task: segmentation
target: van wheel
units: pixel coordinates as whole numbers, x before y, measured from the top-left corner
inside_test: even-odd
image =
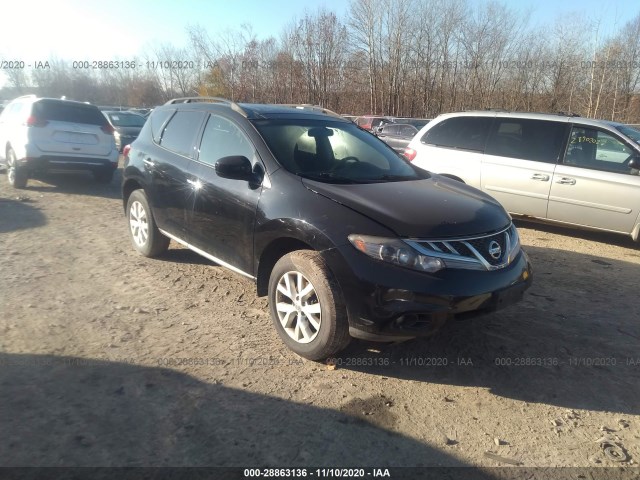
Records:
[[[144,191],[141,188],[132,192],[127,203],[127,214],[129,225],[129,231],[134,248],[145,257],[154,257],[166,251],[170,243],[170,239],[162,234],[158,229],[156,225]]]
[[[7,177],[9,184],[13,186],[14,188],[21,189],[25,188],[28,180],[28,175],[24,168],[19,167],[15,153],[11,147],[7,151]]]
[[[297,354],[311,360],[323,360],[338,353],[348,345],[350,338],[348,331],[348,317],[341,290],[332,273],[316,251],[300,250],[285,255],[275,265],[270,276],[268,294],[271,316],[277,332],[288,347]]]

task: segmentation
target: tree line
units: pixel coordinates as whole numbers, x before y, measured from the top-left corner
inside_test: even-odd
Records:
[[[188,46],[161,45],[130,62],[102,62],[102,66],[51,57],[48,68],[4,69],[9,84],[0,95],[37,92],[41,96],[63,96],[99,104],[153,106],[175,97],[201,95],[225,97],[238,102],[291,103],[312,103],[346,114],[375,114],[431,118],[443,112],[488,108],[546,112],[567,112],[630,123],[640,123],[640,13],[605,36],[597,13],[566,14],[541,27],[531,26],[530,15],[495,1],[475,2],[468,0],[352,0],[345,19],[323,8],[292,20],[278,35],[259,40],[249,25],[214,35],[198,24],[187,27]]]

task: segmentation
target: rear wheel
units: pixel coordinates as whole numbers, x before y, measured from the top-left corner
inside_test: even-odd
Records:
[[[144,191],[140,189],[133,191],[127,202],[127,213],[129,224],[129,231],[134,248],[145,257],[153,257],[165,252],[168,248],[170,240],[159,231],[156,225]]]
[[[287,254],[278,261],[271,272],[269,284],[269,302],[272,319],[280,337],[289,348],[300,356],[313,360],[322,360],[336,354],[347,346],[350,340],[347,314],[341,290],[335,278],[322,259],[318,252],[302,250]]]
[[[8,148],[6,156],[7,162],[7,177],[9,184],[16,188],[20,189],[25,188],[28,180],[28,175],[24,167],[20,167],[18,164],[17,158],[12,148]]]

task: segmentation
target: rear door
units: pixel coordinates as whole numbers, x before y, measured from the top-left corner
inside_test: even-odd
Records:
[[[143,154],[143,162],[145,173],[148,177],[149,195],[155,219],[159,227],[183,240],[186,236],[185,228],[187,213],[195,200],[196,177],[195,172],[196,166],[193,160],[195,156],[195,141],[201,130],[205,114],[200,111],[181,110],[176,112],[165,110],[157,112],[152,118],[152,131],[159,144]]]
[[[113,136],[102,128],[108,124],[107,120],[95,106],[49,99],[43,99],[33,103],[31,114],[34,119],[35,127],[28,130],[30,139],[43,154],[98,157],[104,157],[109,156],[115,147],[115,141]]]
[[[635,226],[640,208],[640,177],[637,170],[631,169],[628,165],[629,160],[640,153],[637,149],[612,132],[590,126],[575,124],[572,128],[569,144],[563,162],[556,168],[550,194],[548,218],[554,220],[626,233],[630,233]]]
[[[482,189],[501,203],[508,212],[542,218],[546,217],[552,178],[567,137],[567,123],[534,119],[525,119],[509,117],[496,117],[488,139],[482,164]]]

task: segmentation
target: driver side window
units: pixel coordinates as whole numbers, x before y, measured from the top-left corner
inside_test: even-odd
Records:
[[[573,126],[564,163],[568,165],[618,173],[633,173],[628,164],[635,152],[630,147],[614,136],[604,131],[593,128]]]

